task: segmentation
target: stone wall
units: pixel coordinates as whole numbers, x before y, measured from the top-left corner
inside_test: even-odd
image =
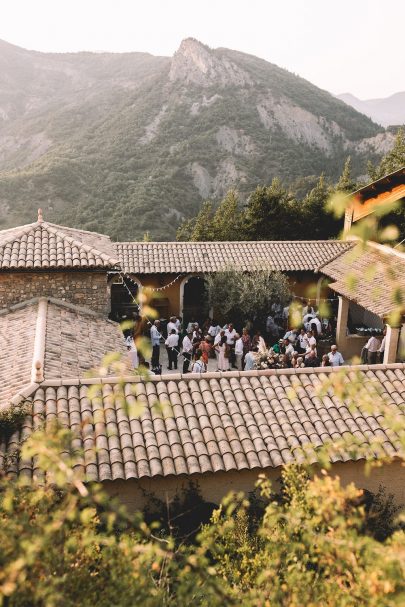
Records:
[[[110,299],[109,288],[107,284],[107,276],[105,272],[78,272],[60,271],[58,272],[20,272],[0,273],[0,309],[40,296],[48,296],[84,307],[106,316],[110,310]]]

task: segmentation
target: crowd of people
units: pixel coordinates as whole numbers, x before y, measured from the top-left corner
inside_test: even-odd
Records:
[[[216,361],[216,370],[225,372],[232,369],[249,370],[272,368],[296,368],[344,365],[344,359],[333,343],[329,351],[324,353],[320,352],[319,341],[327,339],[332,340],[334,328],[330,320],[320,316],[313,307],[304,302],[299,310],[300,318],[300,328],[289,327],[291,320],[288,309],[274,304],[266,320],[265,331],[255,330],[251,322],[247,322],[245,327],[238,332],[232,322],[222,325],[212,318],[207,318],[203,324],[192,319],[184,328],[181,317],[172,316],[164,329],[159,319],[154,322],[150,330],[152,353],[150,365],[151,371],[158,374],[162,373],[161,344],[165,345],[167,356],[167,370],[179,369],[179,363],[183,374],[191,372],[203,373],[207,371],[210,358]],[[133,366],[138,365],[140,361],[135,359],[136,348],[134,339],[130,335],[126,342],[133,359]]]

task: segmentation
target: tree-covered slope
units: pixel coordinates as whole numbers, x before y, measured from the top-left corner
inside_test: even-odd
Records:
[[[172,59],[140,53],[116,54],[43,54],[0,43],[0,212],[1,228],[32,221],[39,205],[49,221],[105,232],[119,240],[140,238],[147,229],[156,239],[172,239],[181,218],[193,216],[205,198],[220,199],[230,187],[236,187],[243,195],[277,175],[290,183],[299,178],[324,172],[332,177],[339,175],[346,155],[351,154],[355,173],[364,172],[365,160],[373,156],[377,140],[379,151],[390,143],[390,136],[368,118],[301,78],[258,58],[226,49],[212,50],[195,40],[186,39]]]

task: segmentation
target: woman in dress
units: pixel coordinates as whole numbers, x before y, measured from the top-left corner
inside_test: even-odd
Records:
[[[227,342],[226,336],[222,336],[221,341],[217,344],[216,349],[218,353],[218,371],[230,371],[229,362],[229,348]]]

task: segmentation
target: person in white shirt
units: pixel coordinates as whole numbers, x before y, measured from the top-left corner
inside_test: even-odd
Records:
[[[234,345],[237,333],[232,324],[230,323],[225,331],[225,335],[227,342],[228,345],[232,346]]]
[[[202,357],[202,353],[203,354],[201,350],[197,350],[196,354],[197,360],[193,363],[192,370],[193,373],[206,373],[207,371],[207,366]]]
[[[176,317],[175,324],[177,333],[180,334],[182,329],[182,318],[180,317]]]
[[[305,328],[307,331],[311,329],[311,323],[312,323],[314,319],[314,315],[312,314],[306,314],[303,319],[303,323]]]
[[[301,329],[300,333],[298,336],[298,345],[300,352],[301,353],[305,353],[309,345],[309,342],[308,337],[304,329]]]
[[[243,342],[239,334],[238,334],[234,337],[236,337],[235,346],[235,351],[236,365],[239,370],[242,370],[243,345]]]
[[[302,309],[303,318],[304,316],[309,314],[313,316],[315,315],[315,312],[312,306],[310,305],[305,301],[304,300],[304,305]]]
[[[196,324],[193,316],[192,319],[188,322],[187,326],[186,331],[187,334],[192,333],[194,330],[194,325]]]
[[[215,321],[213,320],[211,323],[209,328],[208,329],[208,335],[209,335],[215,339],[215,338],[221,330],[221,328],[219,324]]]
[[[152,369],[159,367],[160,349],[160,341],[161,337],[160,328],[160,320],[155,320],[152,326],[150,331],[152,350],[152,356],[151,363]]]
[[[287,339],[285,339],[284,341],[285,351],[285,355],[288,357],[289,361],[292,357],[294,353],[294,347],[292,343]]]
[[[337,347],[338,346],[332,344],[330,353],[328,355],[329,360],[332,367],[345,365],[344,364],[344,360],[340,352],[338,352]]]
[[[225,331],[225,335],[227,344],[229,347],[229,361],[232,366],[232,367],[236,368],[235,361],[235,349],[234,347],[237,333],[235,329],[234,328],[232,323],[229,323],[227,328]]]
[[[307,331],[307,337],[308,343],[309,345],[313,345],[313,343],[316,347],[317,341],[312,332],[313,331],[309,331],[311,330]]]
[[[317,351],[316,344],[309,344],[304,357],[305,359],[309,357],[317,357]]]
[[[247,371],[253,370],[255,369],[257,354],[258,356],[258,348],[256,347],[252,347],[252,348],[245,356],[245,366],[244,370]]]
[[[170,336],[170,333],[171,335],[173,328],[178,334],[178,330],[176,322],[176,317],[172,316],[169,321],[167,325],[167,335]]]
[[[376,332],[373,331],[372,334],[365,347],[367,350],[367,356],[368,364],[377,364],[377,354],[381,346],[381,342],[376,336]]]
[[[170,334],[166,339],[165,344],[167,349],[168,357],[168,369],[172,371],[172,364],[174,367],[174,369],[177,369],[178,357],[178,349],[177,351],[179,340],[179,336],[173,327]]]
[[[182,344],[183,366],[183,374],[189,373],[189,367],[192,356],[193,348],[192,339],[192,333],[188,333],[184,338]]]
[[[194,323],[193,327],[193,331],[192,336],[194,341],[194,339],[199,339],[199,341],[202,337],[202,332],[200,328],[198,323]]]

